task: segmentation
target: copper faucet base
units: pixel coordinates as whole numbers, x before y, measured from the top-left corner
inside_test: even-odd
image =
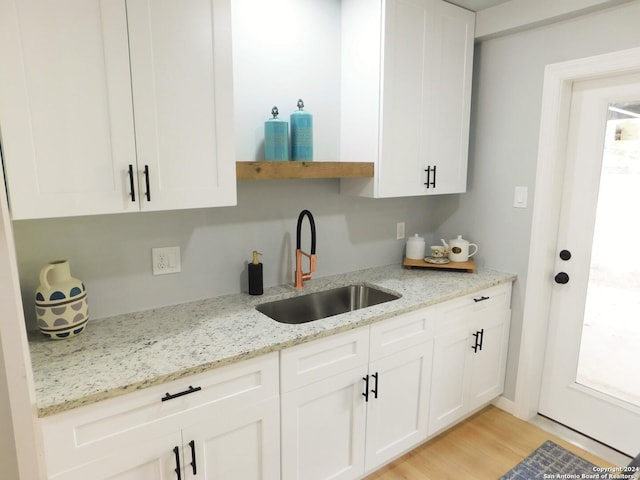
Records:
[[[295,281],[294,286],[297,290],[303,288],[304,282],[312,278],[312,274],[315,270],[316,264],[316,254],[309,254],[297,248],[296,253],[296,260]],[[306,273],[303,272],[302,267],[302,257],[305,256],[309,258],[310,270]]]

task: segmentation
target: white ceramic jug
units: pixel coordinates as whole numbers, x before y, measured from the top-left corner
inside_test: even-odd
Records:
[[[36,291],[35,298],[36,315],[39,328],[44,335],[53,339],[64,339],[80,334],[85,328],[89,317],[87,295],[84,284],[79,280],[71,276],[69,263],[65,260],[52,262],[42,268],[40,272],[40,284]]]
[[[449,246],[450,250],[449,257],[450,261],[455,262],[464,262],[468,261],[470,257],[477,253],[478,247],[476,244],[468,242],[467,240],[463,239],[461,235],[458,235],[456,239],[449,240]],[[472,252],[469,251],[470,247],[474,247]]]

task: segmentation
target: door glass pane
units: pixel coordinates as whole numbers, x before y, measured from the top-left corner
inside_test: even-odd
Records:
[[[576,382],[640,407],[640,316],[640,102],[610,106],[596,215],[595,229],[583,329]]]

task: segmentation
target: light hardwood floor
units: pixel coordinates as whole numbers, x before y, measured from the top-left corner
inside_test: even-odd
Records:
[[[597,465],[605,466],[613,465],[527,422],[520,420],[508,413],[490,405],[465,421],[431,440],[369,476],[365,480],[461,480],[496,480],[512,468],[547,440],[551,440]]]

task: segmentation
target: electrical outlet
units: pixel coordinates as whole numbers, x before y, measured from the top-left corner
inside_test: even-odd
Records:
[[[405,237],[405,222],[398,222],[397,224],[396,237],[398,240],[406,238]]]
[[[152,259],[153,275],[159,275],[173,273],[177,273],[181,271],[180,251],[180,247],[176,246],[177,247],[172,247],[152,248]]]

